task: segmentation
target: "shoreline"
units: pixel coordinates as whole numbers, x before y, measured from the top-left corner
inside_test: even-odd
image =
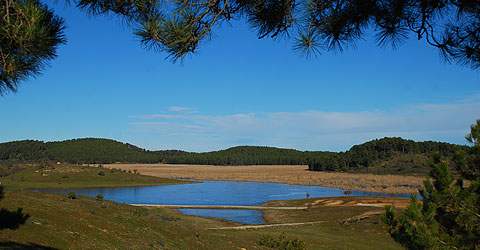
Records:
[[[265,206],[237,205],[169,205],[149,204],[129,204],[129,205],[142,207],[159,208],[182,209],[231,209],[254,210],[300,210],[307,209],[307,207],[306,206],[296,207],[269,207]],[[265,204],[269,202],[269,201],[265,202],[263,203]]]
[[[34,190],[39,190],[58,189],[62,190],[73,189],[86,189],[107,188],[119,188],[138,187],[157,186],[174,185],[191,184],[196,183],[200,183],[203,181],[199,180],[182,180],[178,179],[179,181],[183,181],[186,183],[164,183],[154,184],[156,183],[148,184],[143,184],[123,185],[109,185],[111,186],[106,185],[102,186],[103,185],[97,186],[88,186],[68,187],[53,187],[55,186],[47,187],[34,188],[28,189],[23,190],[21,191],[37,192]],[[173,179],[171,180],[175,180],[177,179]]]
[[[201,181],[226,181],[249,182],[272,183],[280,183],[294,185],[316,185],[347,190],[352,190],[386,194],[414,194],[418,193],[418,189],[423,187],[423,182],[426,177],[395,175],[379,175],[359,173],[347,173],[307,171],[308,166],[298,165],[264,165],[242,166],[224,166],[202,165],[168,164],[108,164],[103,166],[107,168],[115,168],[123,170],[137,170],[140,174],[172,179],[185,179]]]

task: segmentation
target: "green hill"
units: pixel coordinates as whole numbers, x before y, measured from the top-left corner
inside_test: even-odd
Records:
[[[452,158],[457,147],[468,151],[468,147],[434,141],[417,142],[400,138],[386,138],[373,140],[362,144],[353,146],[349,151],[341,152],[303,151],[262,146],[238,146],[224,150],[201,153],[194,153],[176,150],[149,151],[130,144],[107,139],[89,138],[52,142],[46,142],[30,140],[9,142],[0,144],[0,161],[9,162],[36,161],[48,159],[54,161],[62,161],[72,163],[112,163],[116,162],[131,163],[159,163],[217,165],[309,165],[309,169],[313,171],[338,171],[384,173],[425,173],[429,171],[428,163],[431,152],[438,152],[447,159]]]
[[[317,152],[301,151],[290,149],[283,149],[271,147],[249,146],[240,146],[218,151],[203,153],[192,153],[176,150],[149,151],[130,144],[107,139],[89,138],[77,139],[53,142],[46,142],[29,140],[9,142],[0,144],[0,161],[37,161],[43,158],[65,161],[71,163],[83,162],[84,163],[111,163],[116,162],[139,163],[158,163],[201,164],[224,165],[258,165],[265,164],[269,165],[278,164],[307,164],[310,158],[322,155],[335,154],[328,152]]]
[[[30,140],[9,142],[0,144],[0,160],[7,161],[37,161],[44,158],[72,163],[84,162],[85,163],[112,163],[117,162],[140,163],[155,163],[162,162],[167,157],[186,153],[184,152],[175,150],[157,151],[149,151],[130,144],[107,139],[88,138],[76,139],[63,141],[51,142],[34,141]]]
[[[461,149],[468,152],[469,147],[446,143],[429,141],[421,142],[417,142],[396,137],[373,140],[362,144],[353,146],[350,150],[315,159],[309,163],[309,169],[315,171],[339,171],[362,172],[385,173],[393,173],[397,172],[406,173],[427,173],[430,169],[428,165],[429,158],[432,152],[437,152],[447,159],[453,158],[456,149]]]
[[[198,164],[207,165],[306,165],[311,158],[326,155],[335,154],[330,152],[312,151],[300,151],[292,149],[284,149],[272,147],[260,146],[237,146],[224,150],[202,153],[189,153],[173,157],[167,158],[168,163]]]

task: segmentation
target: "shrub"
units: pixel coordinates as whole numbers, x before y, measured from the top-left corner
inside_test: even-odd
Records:
[[[97,174],[100,176],[105,176],[105,173],[102,171],[101,171]]]
[[[76,199],[76,195],[75,192],[71,191],[68,193],[68,198],[74,200],[72,199]]]
[[[298,238],[293,239],[287,239],[286,235],[283,231],[278,237],[279,238],[274,238],[273,236],[269,235],[263,235],[257,243],[259,245],[272,248],[274,249],[283,250],[305,250],[306,248],[304,242]]]
[[[160,238],[160,239],[157,240],[157,242],[160,246],[164,247],[165,245],[165,244],[164,240]]]
[[[103,201],[104,197],[102,194],[97,194],[95,198],[97,201]]]
[[[177,221],[181,219],[173,216],[163,215],[161,215],[160,218],[164,221]]]

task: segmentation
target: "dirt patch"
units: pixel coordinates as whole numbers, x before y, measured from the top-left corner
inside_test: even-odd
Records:
[[[418,188],[422,187],[424,178],[416,176],[384,175],[362,174],[308,171],[308,167],[301,165],[266,165],[244,166],[223,166],[201,165],[161,164],[110,164],[103,167],[134,171],[135,170],[141,174],[174,179],[218,180],[223,181],[245,181],[258,182],[281,183],[296,185],[318,185],[343,189],[382,193],[418,193]]]
[[[331,197],[329,198],[316,200],[305,203],[305,206],[309,205],[314,206],[318,205],[319,206],[357,206],[380,207],[384,207],[388,205],[393,206],[397,208],[406,208],[410,204],[411,200],[404,198],[393,199],[387,198],[380,198],[361,199],[364,197]]]
[[[329,206],[334,206],[343,205],[344,203],[343,201],[339,200],[331,200],[333,201],[328,201],[324,203],[324,205]]]

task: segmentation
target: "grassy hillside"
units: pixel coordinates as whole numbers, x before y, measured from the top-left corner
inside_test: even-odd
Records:
[[[8,190],[25,190],[37,188],[68,188],[91,187],[108,187],[131,186],[160,185],[165,185],[187,183],[187,181],[174,180],[137,174],[131,171],[130,173],[114,169],[109,169],[94,167],[81,166],[66,164],[56,164],[52,166],[46,166],[38,165],[20,165],[10,166],[0,165],[0,181]]]
[[[432,169],[430,165],[430,156],[427,154],[395,154],[385,159],[380,159],[376,160],[371,164],[367,167],[356,169],[348,172],[359,173],[386,174],[416,175],[427,176]],[[456,171],[453,168],[452,171]]]
[[[74,200],[68,199],[66,195],[23,192],[7,192],[5,199],[0,202],[0,207],[12,210],[19,206],[25,207],[24,211],[31,215],[30,219],[16,231],[4,230],[0,232],[0,248],[7,249],[50,249],[217,249],[271,249],[256,244],[262,235],[278,236],[283,232],[291,239],[298,238],[305,242],[307,249],[402,249],[388,236],[385,226],[379,221],[382,208],[353,206],[327,206],[317,203],[309,210],[276,210],[265,214],[266,223],[276,223],[318,221],[323,223],[314,225],[246,230],[215,230],[210,228],[240,226],[240,224],[221,220],[183,215],[173,209],[152,209],[132,206],[109,201],[99,202],[92,198],[81,196]],[[306,202],[314,203],[315,199],[283,201],[277,205],[286,206],[305,205]],[[366,213],[373,213],[360,220],[350,219]],[[340,198],[347,201],[357,198]]]

